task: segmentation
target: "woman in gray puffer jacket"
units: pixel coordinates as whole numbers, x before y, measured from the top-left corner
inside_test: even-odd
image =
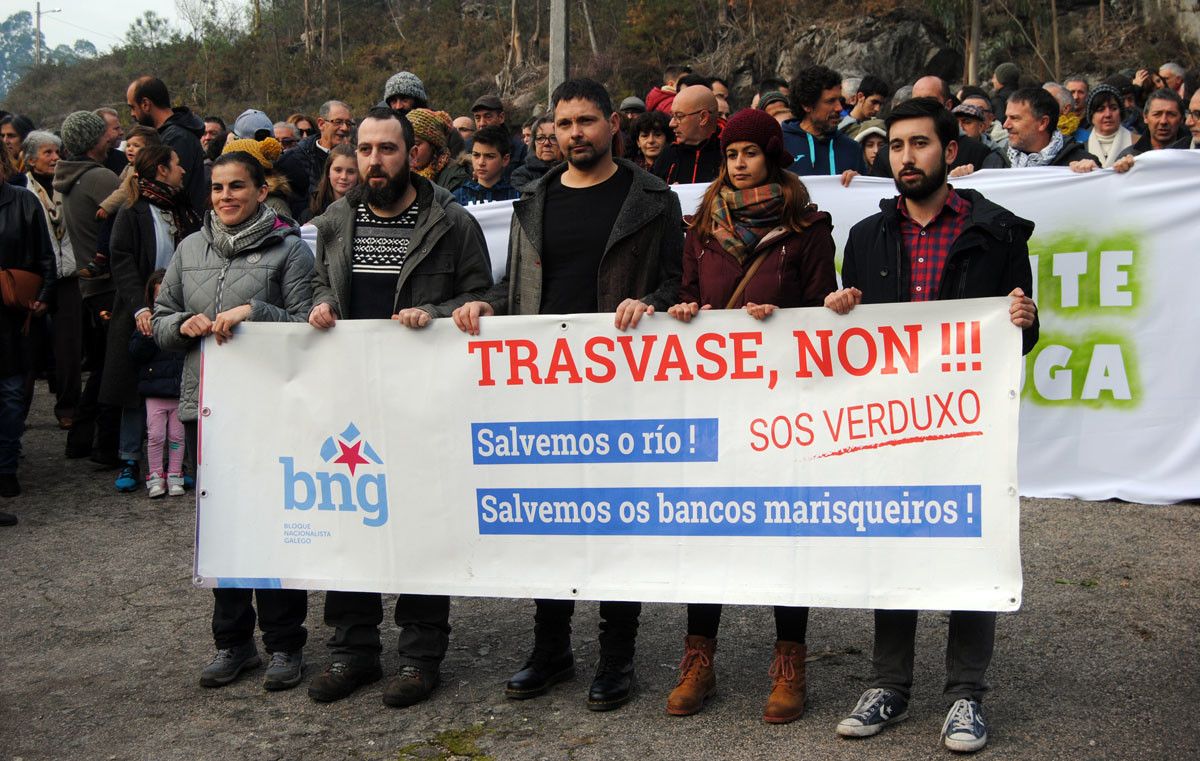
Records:
[[[183,240],[171,261],[154,308],[152,333],[162,350],[186,352],[179,411],[189,446],[195,451],[201,339],[211,336],[219,345],[232,338],[234,327],[243,320],[305,323],[311,304],[311,276],[313,259],[296,226],[266,206],[267,181],[260,163],[246,152],[224,154],[213,165],[211,185],[212,211],[207,213],[202,229]],[[241,672],[262,664],[254,640],[255,613],[251,595],[257,596],[259,622],[270,661],[263,686],[269,690],[287,689],[300,683],[303,647],[306,639],[307,594],[304,590],[219,588],[214,590],[213,631],[217,654],[200,675],[201,686],[218,688],[235,680]]]

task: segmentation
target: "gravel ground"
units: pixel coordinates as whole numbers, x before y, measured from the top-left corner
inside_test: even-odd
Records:
[[[443,668],[443,684],[428,702],[402,711],[381,705],[382,682],[333,705],[316,705],[301,688],[285,693],[264,693],[259,671],[220,691],[199,688],[197,674],[210,656],[210,593],[190,587],[194,519],[190,499],[150,501],[143,495],[116,495],[111,472],[62,458],[63,439],[42,396],[31,415],[20,476],[26,493],[0,506],[20,516],[20,525],[0,532],[0,761],[47,759],[623,759],[932,758],[953,756],[938,745],[938,734],[946,707],[940,696],[946,616],[936,612],[921,615],[911,719],[874,738],[847,742],[833,728],[867,685],[872,622],[868,611],[814,610],[809,630],[808,713],[793,725],[767,726],[760,719],[774,634],[767,608],[726,608],[717,660],[719,694],[698,717],[670,718],[663,711],[682,649],[684,611],[679,605],[646,605],[638,653],[639,693],[625,709],[603,715],[586,711],[584,698],[596,652],[596,605],[580,604],[575,629],[580,675],[540,699],[516,703],[503,698],[503,681],[521,665],[531,641],[532,603],[518,600],[458,599],[453,602],[451,647]],[[1195,706],[1200,705],[1197,662],[1200,568],[1195,547],[1200,517],[1196,505],[1163,506],[1023,499],[1024,609],[1000,618],[989,699],[990,743],[980,757],[1026,759],[1200,759]],[[310,596],[307,680],[326,663],[320,594]],[[395,653],[385,654],[384,672],[396,672]]]

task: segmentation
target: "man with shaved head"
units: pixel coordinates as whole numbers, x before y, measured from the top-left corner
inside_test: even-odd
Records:
[[[691,85],[678,92],[672,103],[670,125],[675,133],[677,142],[667,147],[661,152],[652,169],[652,173],[664,180],[669,184],[709,183],[717,177],[722,159],[718,131],[718,101],[711,89],[702,85]]]

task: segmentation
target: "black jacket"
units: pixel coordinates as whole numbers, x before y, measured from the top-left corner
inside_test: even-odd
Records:
[[[328,153],[316,144],[320,135],[313,135],[304,139],[294,147],[283,153],[275,163],[274,169],[286,177],[293,194],[289,201],[295,219],[299,219],[317,191]]]
[[[695,146],[676,143],[666,146],[656,160],[651,173],[670,184],[710,183],[717,178],[723,157],[719,134],[715,133],[702,143]]]
[[[1089,159],[1100,165],[1101,161],[1087,150],[1086,145],[1067,138],[1066,137],[1063,148],[1050,163],[1049,166],[1067,166],[1072,162],[1085,159]]]
[[[1118,155],[1118,159],[1127,156],[1137,156],[1154,150],[1149,133],[1141,135],[1143,136],[1132,145],[1124,150]],[[1190,149],[1191,137],[1190,131],[1185,128],[1181,128],[1177,135],[1176,139],[1166,146],[1166,149]]]
[[[513,172],[510,181],[511,185],[520,192],[526,186],[538,180],[554,166],[540,159],[536,155],[530,154],[524,163]]]
[[[0,182],[0,268],[28,271],[42,276],[43,280],[37,299],[47,303],[54,290],[56,267],[54,252],[41,205],[36,195],[24,189]],[[0,306],[0,373],[4,377],[20,374],[25,370],[21,332],[25,315]]]
[[[184,182],[184,192],[194,210],[201,214],[208,208],[209,189],[207,185],[204,161],[205,157],[199,138],[204,132],[204,122],[185,107],[173,108],[173,114],[160,126],[158,131],[163,142],[171,147],[178,154],[181,165],[185,171]]]
[[[990,201],[974,190],[958,189],[956,193],[971,204],[969,219],[962,233],[952,245],[938,289],[938,300],[1005,296],[1019,286],[1027,296],[1032,294],[1032,276],[1027,244],[1035,225]],[[909,258],[903,254],[897,198],[893,197],[880,201],[880,212],[860,221],[851,228],[843,251],[842,286],[858,288],[863,294],[862,303],[894,303],[910,301],[911,269]],[[1035,314],[1034,324],[1023,331],[1023,353],[1028,353],[1038,341],[1039,324]]]
[[[135,329],[129,339],[127,345],[128,356],[137,367],[136,393],[142,397],[176,399],[180,396],[181,380],[186,355],[182,352],[173,352],[160,349],[152,336],[146,336]]]

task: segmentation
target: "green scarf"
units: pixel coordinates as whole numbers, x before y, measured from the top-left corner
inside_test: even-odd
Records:
[[[774,183],[769,183],[757,187],[741,190],[725,187],[721,188],[713,206],[713,236],[725,250],[742,263],[753,253],[759,242],[767,233],[779,226],[784,205],[781,185]]]

